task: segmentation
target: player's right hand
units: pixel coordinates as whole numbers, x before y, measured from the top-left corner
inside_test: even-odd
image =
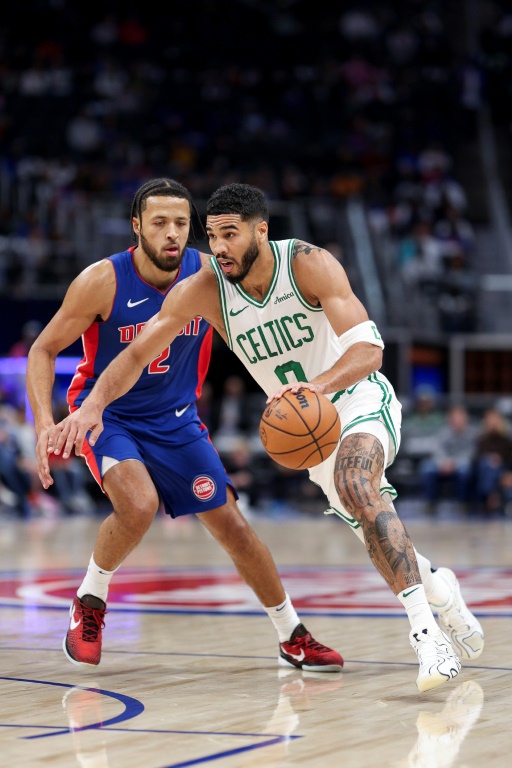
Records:
[[[102,415],[103,409],[87,398],[79,409],[70,414],[54,427],[49,438],[49,446],[54,454],[58,455],[62,453],[62,457],[66,459],[70,456],[73,449],[78,457],[83,455],[83,444],[86,436],[90,431],[89,444],[93,446],[103,430]]]
[[[38,433],[36,448],[38,475],[42,485],[45,490],[49,488],[54,482],[50,472],[48,457],[49,453],[53,453],[53,448],[50,447],[50,436],[52,433],[55,425],[51,425],[42,428]]]

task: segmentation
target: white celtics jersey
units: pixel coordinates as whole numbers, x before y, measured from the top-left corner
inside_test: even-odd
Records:
[[[295,239],[269,242],[276,260],[271,285],[261,302],[247,293],[240,284],[233,284],[226,280],[214,257],[210,260],[217,278],[222,312],[229,345],[267,395],[277,390],[281,385],[298,381],[309,381],[332,366],[342,356],[342,349],[338,339],[321,307],[310,304],[301,293],[295,281],[292,266],[292,258]]]

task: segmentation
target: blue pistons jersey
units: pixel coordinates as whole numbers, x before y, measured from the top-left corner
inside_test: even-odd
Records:
[[[158,434],[180,429],[184,424],[197,417],[195,402],[199,398],[210,360],[213,332],[211,326],[200,317],[196,317],[181,331],[180,335],[147,366],[131,390],[108,406],[104,414],[145,433]],[[116,283],[115,297],[109,316],[93,323],[83,335],[84,355],[78,366],[68,391],[68,403],[72,411],[80,406],[105,368],[136,336],[152,316],[158,313],[167,294],[175,285],[201,268],[201,258],[197,250],[186,247],[176,281],[164,292],[143,281],[135,268],[132,249],[108,257],[115,269]]]
[[[196,406],[210,362],[213,328],[200,317],[196,317],[181,331],[180,335],[147,366],[131,390],[110,404],[103,412],[103,430],[93,447],[85,440],[82,453],[91,472],[103,491],[103,476],[115,463],[133,460],[142,462],[150,474],[166,513],[174,517],[205,512],[226,504],[228,484],[233,487],[206,427],[199,419]],[[173,284],[163,292],[145,282],[135,268],[132,249],[109,257],[115,269],[116,293],[109,316],[93,323],[83,335],[84,354],[68,390],[68,403],[71,411],[76,410],[88,395],[103,370],[137,335],[151,317],[158,313],[167,294],[179,282],[200,269],[202,265],[199,251],[189,248],[185,250],[179,272]]]

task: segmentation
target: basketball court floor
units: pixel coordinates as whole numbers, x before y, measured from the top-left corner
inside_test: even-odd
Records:
[[[486,650],[476,662],[466,663],[457,679],[423,695],[416,690],[417,661],[408,641],[409,625],[400,606],[371,564],[362,545],[341,520],[319,515],[274,520],[254,517],[252,523],[271,549],[287,589],[304,623],[316,638],[340,651],[346,660],[342,674],[311,674],[277,666],[277,634],[249,589],[239,579],[229,559],[196,519],[172,520],[160,514],[145,539],[114,577],[109,597],[102,662],[97,669],[83,670],[68,663],[60,647],[68,624],[68,607],[88,563],[99,518],[36,519],[27,523],[0,518],[0,765],[24,768],[180,768],[184,766],[354,768],[374,766],[428,768],[509,766],[512,752],[512,662],[509,643],[512,632],[512,522],[405,521],[416,547],[438,564],[450,566],[457,572],[466,598],[486,630]]]

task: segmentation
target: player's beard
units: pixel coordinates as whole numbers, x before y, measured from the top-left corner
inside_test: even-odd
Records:
[[[259,249],[253,233],[252,239],[247,249],[242,256],[240,271],[235,275],[231,273],[225,275],[227,280],[232,283],[239,283],[243,281],[248,274],[259,254]]]
[[[140,231],[139,236],[139,244],[152,264],[162,271],[170,273],[176,271],[179,267],[181,263],[183,255],[183,248],[182,250],[178,243],[178,256],[168,256],[162,257],[158,251],[150,245],[148,241]]]

